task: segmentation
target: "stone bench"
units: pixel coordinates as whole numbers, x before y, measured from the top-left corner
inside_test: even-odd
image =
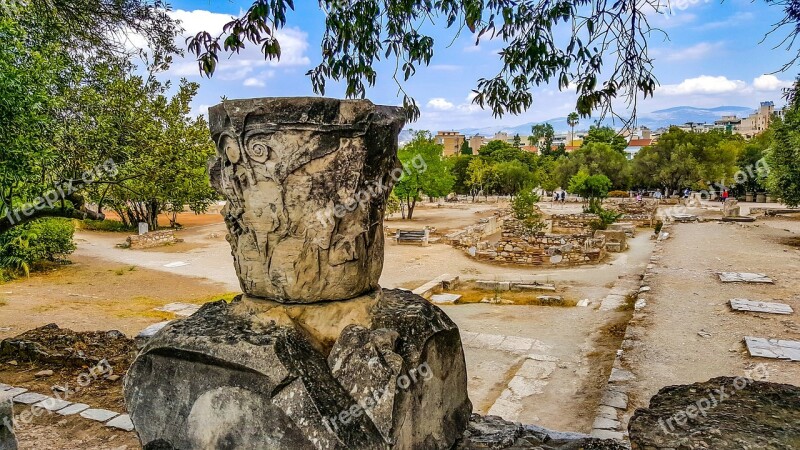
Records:
[[[419,244],[425,246],[427,246],[429,242],[429,230],[425,229],[426,230],[398,230],[395,237],[397,244]]]
[[[174,230],[160,230],[137,235],[132,235],[127,237],[126,242],[124,246],[131,249],[141,249],[152,248],[182,242],[182,239],[175,238]]]

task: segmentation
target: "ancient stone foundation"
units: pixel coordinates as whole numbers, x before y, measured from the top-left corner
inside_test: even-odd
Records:
[[[387,198],[400,169],[396,154],[398,134],[405,119],[401,109],[375,106],[371,102],[314,98],[231,100],[210,109],[209,122],[219,155],[211,168],[212,184],[229,200],[223,210],[234,262],[244,294],[229,304],[222,301],[205,305],[196,314],[164,327],[144,346],[125,378],[126,406],[145,449],[450,449],[463,434],[470,416],[464,355],[457,327],[441,310],[414,293],[381,289],[378,285],[383,263],[383,215]]]

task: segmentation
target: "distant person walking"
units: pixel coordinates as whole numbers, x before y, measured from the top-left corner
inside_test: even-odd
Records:
[[[653,196],[656,200],[656,203],[659,204],[662,198],[662,194],[659,188],[658,190],[656,190]]]
[[[725,203],[729,197],[729,191],[726,189],[724,189],[721,195],[721,199],[722,203]]]
[[[563,208],[565,204],[566,196],[566,191],[564,190],[562,190],[560,194],[560,200],[562,207]]]

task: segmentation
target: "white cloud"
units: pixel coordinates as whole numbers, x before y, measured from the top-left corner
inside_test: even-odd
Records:
[[[247,43],[246,48],[229,59],[225,53],[221,54],[215,77],[224,80],[241,80],[249,77],[254,70],[267,67],[278,68],[285,68],[310,65],[310,59],[306,54],[309,47],[308,34],[297,28],[285,28],[276,32],[276,36],[281,46],[281,55],[280,60],[265,60],[259,45]],[[222,31],[224,25],[233,19],[230,15],[201,10],[188,11],[184,10],[176,10],[169,13],[171,17],[180,21],[184,31],[181,36],[177,38],[179,45],[184,46],[186,37],[193,36],[202,31],[208,31],[214,37]],[[175,58],[175,62],[168,73],[175,76],[200,76],[198,66],[193,55],[188,54],[183,58]]]
[[[775,91],[790,87],[792,86],[792,81],[784,81],[779,79],[775,76],[770,74],[765,74],[758,77],[754,78],[753,83],[753,87],[758,91]]]
[[[708,94],[720,94],[741,91],[748,87],[744,81],[738,80],[731,80],[724,76],[712,76],[702,75],[698,77],[686,79],[679,84],[663,85],[657,88],[657,92],[667,95],[685,95]]]
[[[665,50],[658,50],[657,54],[665,53],[665,61],[682,61],[702,59],[721,49],[724,43],[720,42],[712,43],[706,42],[701,42],[697,44],[686,48],[673,51]]]
[[[247,87],[262,87],[266,86],[266,84],[263,79],[255,78],[256,77],[251,77],[244,80],[243,85]]]
[[[432,109],[442,111],[446,111],[451,110],[456,106],[450,102],[443,98],[437,97],[439,98],[433,98],[428,101],[427,106]]]

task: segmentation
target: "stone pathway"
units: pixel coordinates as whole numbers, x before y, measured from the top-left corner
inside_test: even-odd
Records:
[[[70,416],[78,414],[85,419],[97,421],[103,423],[108,427],[125,431],[133,431],[133,425],[128,414],[121,414],[117,412],[101,409],[90,408],[90,406],[82,403],[75,403],[33,392],[29,392],[27,389],[0,383],[0,397],[12,398],[13,402],[19,404],[28,405],[32,408],[40,408],[50,412],[54,412],[63,416]]]

